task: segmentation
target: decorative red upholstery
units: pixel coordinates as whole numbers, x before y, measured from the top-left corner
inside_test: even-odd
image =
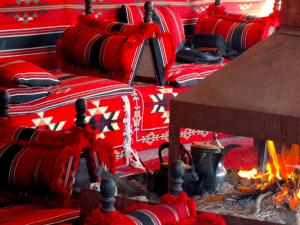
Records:
[[[122,22],[132,24],[137,24],[143,21],[144,15],[144,11],[141,7],[134,5],[122,5],[119,12],[118,13],[118,19]]]
[[[167,83],[172,86],[177,87],[191,86],[192,85],[212,74],[212,73],[221,68],[225,65],[224,63],[215,65],[201,64],[194,63],[192,64],[174,64],[170,69],[168,74],[167,75]]]
[[[93,68],[99,70],[102,74],[106,74],[109,78],[121,81],[130,85],[132,82],[134,73],[141,51],[144,39],[138,35],[128,35],[117,33],[117,34],[102,32],[96,29],[79,27],[73,27],[66,30],[62,39],[62,44],[61,48],[64,55],[72,62],[76,65]]]
[[[80,214],[79,209],[65,208],[51,208],[36,204],[14,204],[0,209],[0,223],[4,225],[10,225],[17,224],[15,225],[28,224],[36,225],[49,224],[60,224],[64,222],[71,222],[75,219],[79,219]]]
[[[222,217],[216,215],[208,214],[201,214],[197,217],[196,210],[196,203],[194,199],[188,198],[185,192],[181,192],[179,195],[175,196],[168,194],[164,195],[161,199],[159,204],[151,205],[140,203],[128,207],[125,211],[126,214],[123,214],[118,211],[110,212],[105,213],[97,209],[92,212],[90,216],[86,218],[85,223],[87,225],[113,225],[117,224],[128,225],[145,224],[150,225],[154,225],[158,224],[163,225],[190,225],[194,224],[209,225],[226,225],[226,224]]]
[[[4,125],[0,135],[2,136],[4,141],[0,142],[0,176],[2,188],[12,188],[16,190],[43,194],[56,193],[59,201],[66,203],[72,193],[75,180],[77,173],[81,152],[85,149],[89,155],[91,165],[94,169],[94,178],[100,168],[111,172],[115,172],[115,156],[111,145],[107,144],[104,140],[96,140],[96,133],[87,128],[83,129],[74,127],[69,131],[60,132],[56,131],[39,130],[11,125]]]
[[[56,85],[61,82],[55,78],[52,74],[40,67],[28,62],[20,60],[16,60],[0,65],[0,82],[3,86],[10,87],[14,87],[18,85],[23,86],[28,86],[33,87],[40,86],[44,86],[44,87]]]
[[[182,45],[183,45],[185,41],[185,37],[183,25],[182,21],[179,14],[177,13],[176,9],[170,6],[165,6],[161,7],[155,7],[153,13],[153,21],[158,24],[163,32],[168,32],[170,33],[172,37],[173,43],[176,49],[180,49]]]
[[[183,24],[181,20],[180,16],[177,11],[173,7],[169,6],[165,6],[161,7],[155,7],[153,11],[153,22],[160,26],[161,32],[169,32],[171,35],[173,44],[175,48],[179,48],[181,44],[185,41],[185,38]],[[143,13],[142,9],[138,6],[126,5],[122,5],[122,6],[119,12],[119,19],[123,22],[133,24],[137,24],[143,21]]]
[[[216,34],[220,35],[230,44],[232,48],[239,51],[243,51],[251,47],[260,41],[266,38],[274,31],[274,27],[271,26],[271,24],[260,22],[254,22],[248,23],[244,22],[240,22],[229,19],[225,19],[214,17],[203,17],[205,18],[200,17],[198,21],[195,29],[195,33],[204,34]]]
[[[14,88],[0,87],[0,90],[3,91],[7,91],[10,97],[10,104],[14,104],[27,103],[36,100],[41,99],[49,95],[50,93],[49,91],[42,88],[31,88],[23,87],[25,88],[20,87],[18,88]]]

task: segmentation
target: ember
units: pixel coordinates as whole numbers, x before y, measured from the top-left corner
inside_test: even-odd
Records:
[[[300,194],[299,151],[299,145],[293,144],[289,150],[284,144],[279,154],[277,153],[275,145],[273,141],[267,141],[267,147],[270,159],[266,165],[266,173],[259,173],[255,168],[249,171],[241,170],[237,174],[243,179],[250,180],[251,182],[252,191],[275,191],[275,194],[273,196],[273,203],[279,206],[287,203],[290,209],[296,211],[300,206]],[[247,189],[249,185],[240,184],[240,189],[243,190]]]

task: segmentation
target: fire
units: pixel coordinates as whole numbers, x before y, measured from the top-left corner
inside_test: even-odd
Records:
[[[276,189],[276,193],[273,197],[274,203],[279,204],[288,203],[291,209],[295,209],[300,207],[300,171],[299,160],[300,152],[299,145],[292,144],[289,150],[284,144],[279,154],[276,150],[274,142],[269,140],[267,143],[267,147],[268,153],[270,158],[266,165],[266,172],[264,173],[259,172],[256,168],[247,171],[245,170],[241,170],[237,173],[242,179],[246,179],[251,181],[253,186],[254,184],[255,190],[266,191],[270,190],[273,191]],[[247,190],[246,187],[241,186],[241,190]]]

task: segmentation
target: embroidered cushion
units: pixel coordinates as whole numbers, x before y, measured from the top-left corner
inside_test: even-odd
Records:
[[[0,87],[0,90],[4,90],[8,92],[10,97],[10,104],[17,104],[31,102],[36,100],[41,99],[47,96],[51,93],[47,90],[40,88],[14,88],[8,89],[4,87]]]
[[[243,51],[251,47],[260,41],[268,37],[274,30],[271,25],[267,23],[257,22],[245,23],[247,22],[239,22],[232,20],[225,19],[213,17],[208,17],[202,18],[200,17],[196,25],[195,33],[204,34],[217,34],[222,36],[230,45],[233,49],[239,51]]]
[[[102,74],[106,74],[106,77],[120,81],[131,85],[136,67],[139,59],[144,40],[144,39],[137,35],[129,35],[118,33],[109,33],[90,28],[76,27],[71,27],[65,31],[64,35],[63,35],[61,48],[64,55],[66,57],[74,64],[89,68],[94,68]]]
[[[60,81],[50,73],[45,70],[44,69],[29,62],[24,61],[20,60],[10,62],[0,65],[0,81],[3,86],[11,87],[15,87],[16,85],[25,86],[35,87],[40,86],[46,87],[56,85],[60,83]]]

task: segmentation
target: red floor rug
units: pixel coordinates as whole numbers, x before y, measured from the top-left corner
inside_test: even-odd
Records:
[[[258,154],[257,155],[257,150],[253,146],[253,139],[249,138],[239,137],[230,137],[219,141],[225,146],[231,144],[237,144],[243,146],[232,150],[226,155],[224,162],[226,168],[247,169],[251,169],[256,167]],[[153,149],[138,153],[141,159],[147,170],[151,171],[158,170],[160,165],[157,153],[158,149]],[[117,168],[117,173],[122,176],[126,176],[141,173],[148,172],[128,166],[121,166]],[[164,161],[167,162],[167,156],[164,156]],[[190,150],[190,145],[186,147]]]

